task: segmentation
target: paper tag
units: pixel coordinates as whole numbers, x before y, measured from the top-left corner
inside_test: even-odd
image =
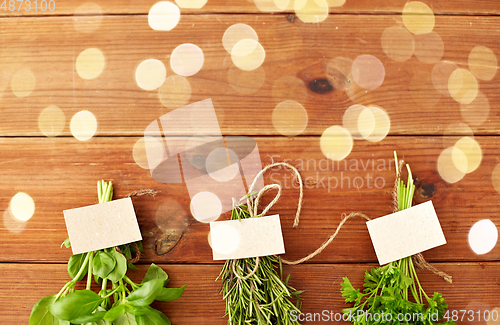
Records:
[[[438,246],[447,244],[437,216],[431,201],[426,202],[398,212],[366,222],[380,266],[418,253]]]
[[[284,254],[285,252],[283,239],[280,222],[279,215],[268,216],[238,220],[222,221],[210,223],[211,237],[211,244],[213,252],[213,259],[218,260],[237,259],[278,254]]]
[[[73,254],[78,254],[121,245],[141,240],[142,238],[131,199],[125,198],[104,203],[63,211]]]

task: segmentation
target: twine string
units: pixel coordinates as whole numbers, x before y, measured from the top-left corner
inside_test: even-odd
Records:
[[[303,182],[297,169],[293,166],[287,163],[281,162],[277,162],[267,166],[257,174],[249,189],[249,194],[247,197],[248,210],[251,217],[260,216],[264,216],[281,197],[282,187],[278,184],[273,184],[265,186],[260,190],[254,200],[250,194],[259,178],[268,170],[274,167],[283,166],[292,170],[299,183],[299,198],[296,215],[293,226],[295,229],[298,225],[303,202]],[[283,258],[280,259],[284,264],[291,265],[297,265],[307,261],[313,258],[319,254],[335,239],[339,232],[347,221],[352,218],[357,217],[364,218],[367,222],[372,219],[368,216],[359,212],[352,212],[348,215],[342,213],[342,219],[334,233],[317,249],[308,255],[300,259],[294,261],[290,261]],[[421,253],[411,256],[418,269],[426,269],[441,277],[449,283],[452,283],[452,277],[446,273],[439,270],[427,262]],[[398,184],[401,174],[402,168],[405,164],[403,160],[398,161],[398,169],[392,194],[393,198],[393,212],[399,211],[398,197],[397,192]],[[258,207],[260,199],[264,194],[273,189],[279,190],[275,197],[266,207],[260,215],[257,214]],[[233,274],[237,277],[239,281],[248,279],[256,273],[259,265],[259,257],[255,257],[255,266],[251,272],[245,276],[241,276],[236,272],[235,265],[236,260],[231,261]]]

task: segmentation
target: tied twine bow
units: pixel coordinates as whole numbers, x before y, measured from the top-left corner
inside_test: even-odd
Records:
[[[291,169],[295,176],[299,184],[299,200],[293,226],[295,229],[299,224],[299,220],[303,202],[303,183],[300,174],[296,168],[290,164],[283,162],[277,162],[267,166],[257,174],[248,191],[249,195],[246,197],[248,210],[251,217],[258,217],[263,216],[271,209],[281,196],[282,188],[279,184],[272,184],[264,186],[253,199],[251,195],[257,181],[265,172],[274,167],[281,166]],[[289,265],[297,265],[309,260],[322,252],[336,237],[340,230],[349,219],[356,217],[360,217],[368,221],[372,219],[368,216],[359,212],[352,212],[348,215],[342,213],[342,219],[335,232],[316,250],[303,258],[293,261],[291,261],[281,258],[282,263]],[[415,264],[419,269],[426,269],[441,277],[449,283],[452,283],[452,277],[446,273],[439,270],[427,262],[421,253],[412,256]],[[267,192],[276,188],[278,192],[274,198],[263,210],[261,214],[257,213],[261,197]],[[239,280],[247,280],[256,273],[259,265],[259,257],[255,257],[255,266],[253,270],[249,269],[250,273],[243,277],[238,274],[235,269],[235,264],[236,260],[232,261],[231,266],[233,274]],[[397,185],[404,162],[403,160],[399,160],[399,167],[395,182],[393,193],[393,203],[394,205],[393,212],[398,212],[398,206]]]

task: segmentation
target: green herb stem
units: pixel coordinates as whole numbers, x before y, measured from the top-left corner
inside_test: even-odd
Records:
[[[125,275],[123,278],[127,283],[131,285],[132,289],[133,290],[137,289],[141,286],[137,284],[132,281],[129,277]]]
[[[91,256],[90,257],[88,263],[88,267],[86,290],[91,290],[91,285],[93,270],[93,264],[94,252],[88,252],[90,253],[86,253]]]

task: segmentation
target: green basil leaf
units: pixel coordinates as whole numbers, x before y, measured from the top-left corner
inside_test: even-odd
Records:
[[[144,251],[144,250],[143,246],[142,241],[137,241],[136,243],[138,246],[140,252],[143,253]]]
[[[64,245],[64,247],[69,248],[71,247],[71,245],[69,237],[68,238],[67,237],[61,245],[61,249]]]
[[[121,315],[112,323],[115,325],[137,325],[137,323],[134,315],[127,313]]]
[[[126,307],[126,312],[127,312],[135,316],[139,316],[147,314],[152,310],[152,308],[148,306],[144,307],[140,306],[136,306],[129,304],[127,304]]]
[[[129,262],[127,262],[127,265],[129,269],[136,270],[140,270],[140,269],[136,267],[133,263]]]
[[[129,244],[125,244],[125,245],[120,246],[120,249],[122,253],[127,259],[131,259],[132,257],[131,249]]]
[[[83,254],[79,254],[73,255],[71,256],[68,262],[68,268],[67,266],[69,276],[73,279],[76,277],[84,262],[86,257],[86,254],[90,254],[88,253],[81,253]],[[79,281],[86,275],[87,271],[83,272],[82,271],[82,275],[75,281]]]
[[[82,316],[72,320],[71,322],[75,324],[79,324],[86,323],[96,322],[103,319],[104,315],[108,312],[104,311],[100,311],[89,315]]]
[[[165,314],[158,310],[154,309],[155,312],[160,315],[160,317],[167,323],[165,324],[171,325],[171,321],[169,319]]]
[[[94,322],[84,323],[81,325],[111,325],[111,322],[110,322],[106,320],[101,320]]]
[[[41,299],[33,306],[29,320],[29,325],[58,325],[59,323],[56,317],[50,313],[49,308],[55,301],[55,295],[51,295]]]
[[[103,299],[99,295],[92,291],[88,290],[78,290],[71,293],[65,297],[50,305],[49,309],[52,314],[61,320],[72,321],[82,316],[89,315],[102,303]]]
[[[94,280],[97,284],[101,285],[103,280],[102,278],[95,274],[94,275]]]
[[[144,283],[141,288],[135,290],[126,298],[130,303],[135,306],[149,306],[155,299],[158,294],[160,294],[163,288],[164,280],[160,279],[154,279]]]
[[[141,283],[144,283],[153,279],[160,279],[166,281],[168,280],[168,276],[166,272],[162,269],[153,263],[152,263],[148,269]]]
[[[185,285],[180,288],[163,288],[161,292],[158,296],[156,296],[155,300],[162,301],[170,301],[178,299],[183,293],[183,292],[187,285]]]
[[[123,278],[127,270],[127,262],[125,256],[119,253],[114,249],[109,253],[109,254],[114,257],[115,261],[116,259],[116,264],[114,268],[106,277],[107,278],[113,282],[117,282]]]
[[[104,315],[104,319],[109,321],[113,321],[120,316],[125,312],[125,305],[121,304],[113,307],[109,310],[107,312],[105,316]]]
[[[115,267],[116,263],[116,259],[111,255],[105,252],[101,251],[97,251],[95,256],[93,260],[93,273],[98,276],[102,278],[106,278],[113,270]]]
[[[91,322],[83,323],[83,325],[111,325],[111,322],[107,320],[102,319],[100,320],[93,321]],[[106,313],[107,312],[106,309],[103,308],[99,306],[96,310],[96,314],[98,312],[102,312]]]
[[[171,325],[170,321],[166,317],[162,317],[162,313],[154,309],[152,309],[150,313],[140,316],[136,316],[136,321],[138,325]]]

